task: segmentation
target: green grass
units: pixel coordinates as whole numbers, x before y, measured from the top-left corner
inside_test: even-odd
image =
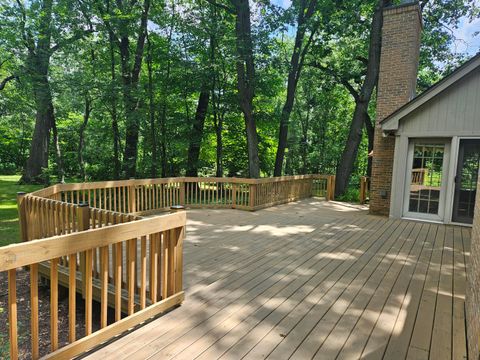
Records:
[[[16,202],[16,193],[22,191],[31,192],[43,187],[39,185],[18,185],[19,175],[0,175],[0,246],[4,246],[10,244],[20,242],[18,219],[18,214]]]

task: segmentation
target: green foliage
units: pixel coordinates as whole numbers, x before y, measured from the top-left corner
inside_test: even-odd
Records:
[[[152,2],[148,27],[148,41],[144,50],[136,103],[140,135],[138,147],[137,177],[150,177],[155,167],[157,176],[177,176],[185,173],[190,131],[194,120],[200,90],[205,83],[211,91],[200,155],[199,173],[204,176],[215,175],[217,150],[216,128],[218,120],[222,120],[223,174],[227,176],[247,176],[248,163],[244,120],[239,108],[236,78],[236,57],[235,16],[205,1],[171,0]],[[54,99],[54,107],[65,174],[69,178],[79,178],[82,172],[79,157],[80,136],[87,102],[91,102],[92,110],[84,131],[85,144],[82,150],[86,180],[114,179],[114,145],[118,143],[120,163],[125,145],[126,122],[121,63],[117,43],[110,39],[110,27],[127,33],[131,46],[130,65],[135,60],[134,53],[138,31],[135,25],[141,13],[141,1],[134,6],[127,6],[107,11],[105,2],[76,2],[53,0],[54,15],[51,26],[52,46],[63,45],[52,55],[48,75]],[[337,78],[345,78],[357,91],[365,75],[365,59],[368,53],[369,28],[376,0],[339,2],[329,0],[318,0],[318,10],[312,18],[318,25],[300,77],[290,122],[285,172],[289,174],[314,173],[334,173],[347,136],[354,106],[353,97]],[[252,17],[256,79],[254,109],[258,129],[261,176],[270,176],[273,172],[280,117],[286,94],[286,82],[294,39],[296,1],[286,10],[268,1],[254,1]],[[25,165],[35,123],[35,107],[31,80],[25,70],[28,51],[22,38],[22,11],[16,2],[0,0],[0,77],[0,81],[11,73],[18,77],[0,90],[0,174],[19,173]],[[463,15],[475,16],[479,11],[470,0],[443,0],[427,3],[424,12],[424,26],[419,88],[424,89],[465,58],[460,54],[452,54],[451,45],[455,40],[447,27],[454,28]],[[39,25],[42,0],[26,1],[26,30],[36,34]],[[354,171],[354,178],[367,172],[367,138],[363,137]],[[49,167],[45,171],[46,176],[58,173],[55,149],[51,143]],[[148,76],[146,57],[151,59],[151,85]],[[115,118],[118,126],[118,142],[114,138],[113,128]],[[369,114],[374,119],[375,102],[371,101]],[[310,65],[314,63],[332,71],[326,71]]]

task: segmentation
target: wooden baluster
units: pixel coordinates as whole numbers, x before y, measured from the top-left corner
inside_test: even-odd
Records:
[[[100,327],[103,328],[107,326],[108,304],[108,282],[109,278],[108,271],[109,260],[109,256],[108,252],[109,250],[108,246],[100,247],[100,271],[101,293],[101,312]]]
[[[211,184],[212,183],[208,182],[206,184],[206,202],[207,208],[210,204],[211,200]]]
[[[141,272],[140,281],[140,309],[142,310],[145,308],[146,304],[146,279],[147,267],[146,244],[146,237],[142,235],[141,242],[141,247],[140,270],[140,274]]]
[[[127,241],[127,246],[128,250],[127,261],[128,261],[127,268],[128,304],[128,315],[132,315],[134,312],[134,305],[135,305],[134,301],[136,280],[135,277],[135,257],[136,243],[136,239],[132,239]]]
[[[122,296],[121,298],[122,290],[122,243],[120,242],[115,245],[115,270],[114,274],[115,290],[115,321],[121,320],[121,315],[122,307],[121,309],[122,301]]]
[[[16,284],[16,269],[12,269],[8,271],[8,305],[9,311],[8,315],[9,323],[10,354],[10,360],[18,360],[18,346],[17,323],[17,307]]]
[[[94,250],[90,249],[85,251],[85,282],[84,286],[85,292],[85,333],[88,337],[92,332],[92,273],[92,259],[93,251]]]
[[[165,231],[163,234],[164,237],[163,242],[163,256],[162,269],[162,299],[164,299],[171,295],[172,291],[172,280],[171,275],[172,277],[173,260],[171,255],[172,241],[173,236],[170,231]]]
[[[107,190],[105,187],[103,190],[102,188],[103,196],[103,208],[104,210],[108,210],[107,199]]]
[[[153,304],[157,301],[157,289],[158,283],[157,284],[158,277],[157,279],[158,269],[158,242],[160,242],[160,234],[151,234],[150,237],[150,284],[149,282],[150,288],[150,299]]]
[[[84,231],[90,229],[90,221],[89,217],[90,213],[89,205],[86,203],[82,203],[78,206],[76,215],[78,223],[78,231]],[[86,258],[86,252],[80,253],[80,269],[82,276],[82,293],[84,300],[86,297],[86,283],[87,279]],[[91,278],[91,272],[90,275]],[[91,250],[90,253],[91,255]],[[90,266],[91,268],[91,263]]]
[[[38,302],[38,264],[31,264],[30,267],[30,309],[31,313],[30,318],[31,333],[31,337],[32,359],[37,360],[39,357],[39,328],[38,315],[39,311]]]
[[[117,207],[117,193],[118,189],[119,188],[115,187],[113,189],[113,211],[119,212],[118,208]]]
[[[69,342],[71,343],[76,340],[76,276],[77,258],[77,254],[70,254],[69,257]]]
[[[126,203],[125,186],[121,187],[121,199],[122,197],[121,205],[118,206],[121,206],[120,212],[127,212],[126,207]],[[120,205],[120,200],[119,203]]]
[[[52,352],[58,349],[58,259],[52,259],[50,262],[50,312],[51,342],[51,350]]]

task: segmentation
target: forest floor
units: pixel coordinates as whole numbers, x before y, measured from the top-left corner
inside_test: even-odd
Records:
[[[18,213],[16,201],[16,193],[22,191],[29,192],[35,191],[43,186],[37,185],[19,185],[18,182],[21,176],[17,175],[0,175],[0,246],[4,246],[10,244],[15,243],[20,241],[18,218]]]

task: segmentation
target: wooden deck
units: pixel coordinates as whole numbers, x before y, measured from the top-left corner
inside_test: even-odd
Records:
[[[468,257],[470,230],[466,228],[397,220],[371,216],[357,207],[309,199],[252,213],[233,210],[188,210],[188,226],[185,247],[185,276],[186,300],[181,307],[135,330],[89,355],[87,359],[214,359],[218,358],[277,359],[360,359],[465,359],[466,353],[464,304],[465,288],[465,263]]]

